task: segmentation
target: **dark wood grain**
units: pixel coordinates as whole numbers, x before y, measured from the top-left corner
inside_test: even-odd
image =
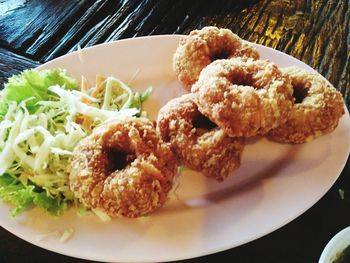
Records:
[[[346,104],[350,109],[350,0],[255,0],[245,1],[231,0],[200,1],[142,0],[119,1],[113,0],[35,0],[18,0],[0,1],[0,87],[9,76],[26,68],[31,68],[57,57],[76,50],[78,46],[85,47],[125,38],[161,34],[187,34],[194,29],[199,29],[208,25],[229,28],[244,39],[280,50],[303,61],[324,75],[344,96]],[[350,194],[349,160],[340,177],[332,188],[318,203],[297,219],[273,233],[247,244],[227,251],[204,257],[189,260],[185,262],[216,262],[229,259],[235,262],[307,263],[317,262],[320,254],[329,239],[337,232],[350,224]],[[5,241],[0,243],[0,262],[17,262],[25,259],[31,262],[83,262],[80,260],[56,254],[34,246],[1,229],[0,239]],[[345,190],[345,200],[341,199],[338,192],[340,188]]]
[[[118,13],[118,10],[125,8],[125,5],[121,4],[112,4],[111,1],[107,1],[101,0],[102,1],[97,1],[87,9],[85,13],[78,18],[64,34],[62,37],[62,41],[58,41],[52,48],[53,49],[47,51],[45,55],[42,58],[43,61],[47,61],[59,56],[63,55],[69,52],[77,49],[77,45],[86,46],[86,43],[98,35],[97,32],[100,32],[102,27],[107,24],[111,19],[111,15],[109,14],[109,10],[112,10]],[[117,15],[120,17],[120,14]]]
[[[81,16],[84,12],[94,1],[90,0],[79,1],[65,0],[59,1],[59,5],[56,1],[47,1],[34,0],[30,1],[27,1],[25,5],[19,6],[16,12],[11,12],[7,15],[2,16],[0,19],[0,40],[4,47],[8,47],[20,51],[25,55],[39,60],[46,50],[50,49],[52,45],[62,40],[61,37],[63,34],[77,18]]]
[[[33,68],[37,67],[40,63],[36,61],[30,59],[14,53],[2,48],[0,48],[0,89],[7,80],[8,78],[14,74],[16,74],[26,69]]]

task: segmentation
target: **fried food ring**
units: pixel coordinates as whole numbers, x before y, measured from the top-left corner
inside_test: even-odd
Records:
[[[282,74],[275,64],[267,60],[242,59],[236,58],[228,60],[218,60],[207,66],[201,73],[199,79],[192,87],[192,92],[197,93],[196,100],[199,110],[213,122],[225,130],[228,135],[232,137],[250,137],[267,133],[270,130],[278,126],[286,120],[293,105],[292,87],[289,79]]]
[[[157,123],[157,129],[165,142],[170,142],[173,151],[180,161],[190,168],[197,171],[202,172],[205,176],[214,178],[219,181],[222,181],[231,173],[240,166],[241,155],[244,147],[243,139],[239,138],[231,138],[226,135],[223,130],[212,123],[200,113],[193,99],[193,94],[187,94],[169,101],[159,112]]]
[[[184,84],[186,89],[190,90],[192,85],[196,82],[203,68],[204,68],[215,60],[220,59],[236,57],[248,57],[256,59],[259,59],[259,53],[250,43],[238,37],[238,36],[228,29],[220,29],[216,27],[211,26],[205,27],[200,30],[194,30],[187,37],[181,38],[179,45],[173,57],[173,68],[180,82]]]
[[[126,118],[104,124],[93,131],[91,135],[83,139],[74,150],[71,166],[70,177],[70,187],[77,198],[86,206],[93,209],[98,209],[113,217],[115,216],[132,218],[144,215],[153,211],[162,206],[167,198],[167,194],[172,186],[172,181],[176,173],[176,159],[167,144],[163,143],[157,134],[153,122],[144,118]]]
[[[273,140],[286,143],[303,143],[308,142],[320,136],[333,131],[337,127],[339,119],[344,113],[344,104],[341,93],[339,92],[320,75],[319,74],[311,73],[303,69],[295,67],[289,67],[280,70],[285,74],[288,75],[291,80],[294,92],[293,95],[295,98],[295,104],[291,110],[290,116],[286,123],[270,131],[268,135]]]

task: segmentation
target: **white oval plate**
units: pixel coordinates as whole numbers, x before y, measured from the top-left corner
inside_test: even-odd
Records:
[[[38,246],[73,257],[109,262],[122,261],[132,262],[147,261],[166,261],[190,258],[213,253],[235,247],[263,236],[283,226],[304,212],[320,199],[333,184],[343,169],[349,154],[350,130],[349,116],[348,112],[342,118],[337,129],[332,133],[307,144],[299,145],[283,145],[263,139],[247,144],[243,155],[241,168],[225,182],[219,183],[190,171],[183,172],[177,192],[177,199],[173,197],[163,208],[149,216],[138,219],[115,219],[104,224],[95,216],[78,217],[75,211],[71,210],[61,217],[53,218],[36,209],[26,212],[14,220],[10,218],[7,205],[0,203],[0,222],[3,227],[23,239]],[[156,119],[158,110],[170,99],[185,93],[172,70],[172,56],[178,44],[180,35],[135,38],[104,44],[82,50],[80,54],[76,52],[54,60],[40,67],[40,69],[59,67],[67,69],[70,74],[79,79],[82,74],[92,81],[96,74],[116,76],[127,83],[138,72],[131,85],[138,90],[143,90],[151,85],[154,89],[153,94],[145,106],[151,119]],[[285,54],[263,46],[257,46],[263,58],[267,58],[282,66],[294,65],[312,71],[312,69],[298,60]],[[56,232],[67,228],[74,228],[74,234],[70,240],[65,243],[60,243]]]

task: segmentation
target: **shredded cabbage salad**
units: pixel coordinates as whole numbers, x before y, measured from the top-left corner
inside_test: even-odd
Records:
[[[76,80],[68,76],[64,70],[60,69],[38,71],[34,70],[27,70],[18,75],[11,77],[0,94],[0,198],[4,201],[15,205],[10,214],[14,217],[30,206],[34,205],[42,208],[51,214],[58,215],[65,211],[69,204],[76,202],[69,186],[69,162],[74,148],[79,141],[90,134],[93,128],[105,121],[123,116],[140,116],[142,111],[142,102],[146,100],[151,92],[150,88],[142,93],[134,92],[126,84],[115,78],[97,76],[95,87],[89,87],[86,80],[82,78],[80,91]]]

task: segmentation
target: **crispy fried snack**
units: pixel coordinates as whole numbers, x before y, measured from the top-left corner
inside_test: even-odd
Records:
[[[70,186],[76,197],[87,207],[100,209],[109,215],[134,218],[151,212],[162,206],[167,199],[167,195],[172,185],[172,181],[176,173],[177,164],[175,157],[172,153],[169,146],[158,137],[153,122],[144,118],[126,118],[104,124],[93,131],[91,135],[82,140],[74,150],[71,167],[70,178]]]
[[[228,135],[232,137],[250,137],[263,134],[285,122],[293,105],[292,86],[288,78],[283,75],[274,63],[267,60],[259,60],[235,58],[227,60],[218,60],[207,66],[201,73],[199,79],[192,87],[192,92],[197,93],[196,100],[199,110],[213,122],[225,130]]]
[[[240,166],[241,155],[244,147],[243,138],[230,138],[225,134],[223,129],[219,128],[200,113],[193,99],[193,94],[187,94],[169,101],[159,112],[157,124],[157,129],[165,142],[170,142],[172,148],[178,159],[191,169],[201,172],[208,177],[212,177],[219,181],[223,181],[231,173]]]
[[[295,99],[295,104],[291,111],[290,117],[287,122],[272,130],[268,134],[269,138],[280,142],[289,143],[303,143],[308,142],[320,136],[332,131],[337,127],[339,119],[344,113],[344,104],[341,93],[339,92],[321,76],[296,67],[289,67],[280,70],[291,79],[292,85],[294,90],[293,95]]]
[[[217,59],[223,59],[235,57],[248,57],[258,59],[259,55],[258,51],[248,42],[243,40],[231,31],[228,29],[221,29],[211,26],[209,27],[205,27],[200,30],[194,30],[187,36],[181,39],[173,58],[173,67],[179,80],[184,84],[187,90],[191,90],[191,85],[196,82],[202,69]]]

